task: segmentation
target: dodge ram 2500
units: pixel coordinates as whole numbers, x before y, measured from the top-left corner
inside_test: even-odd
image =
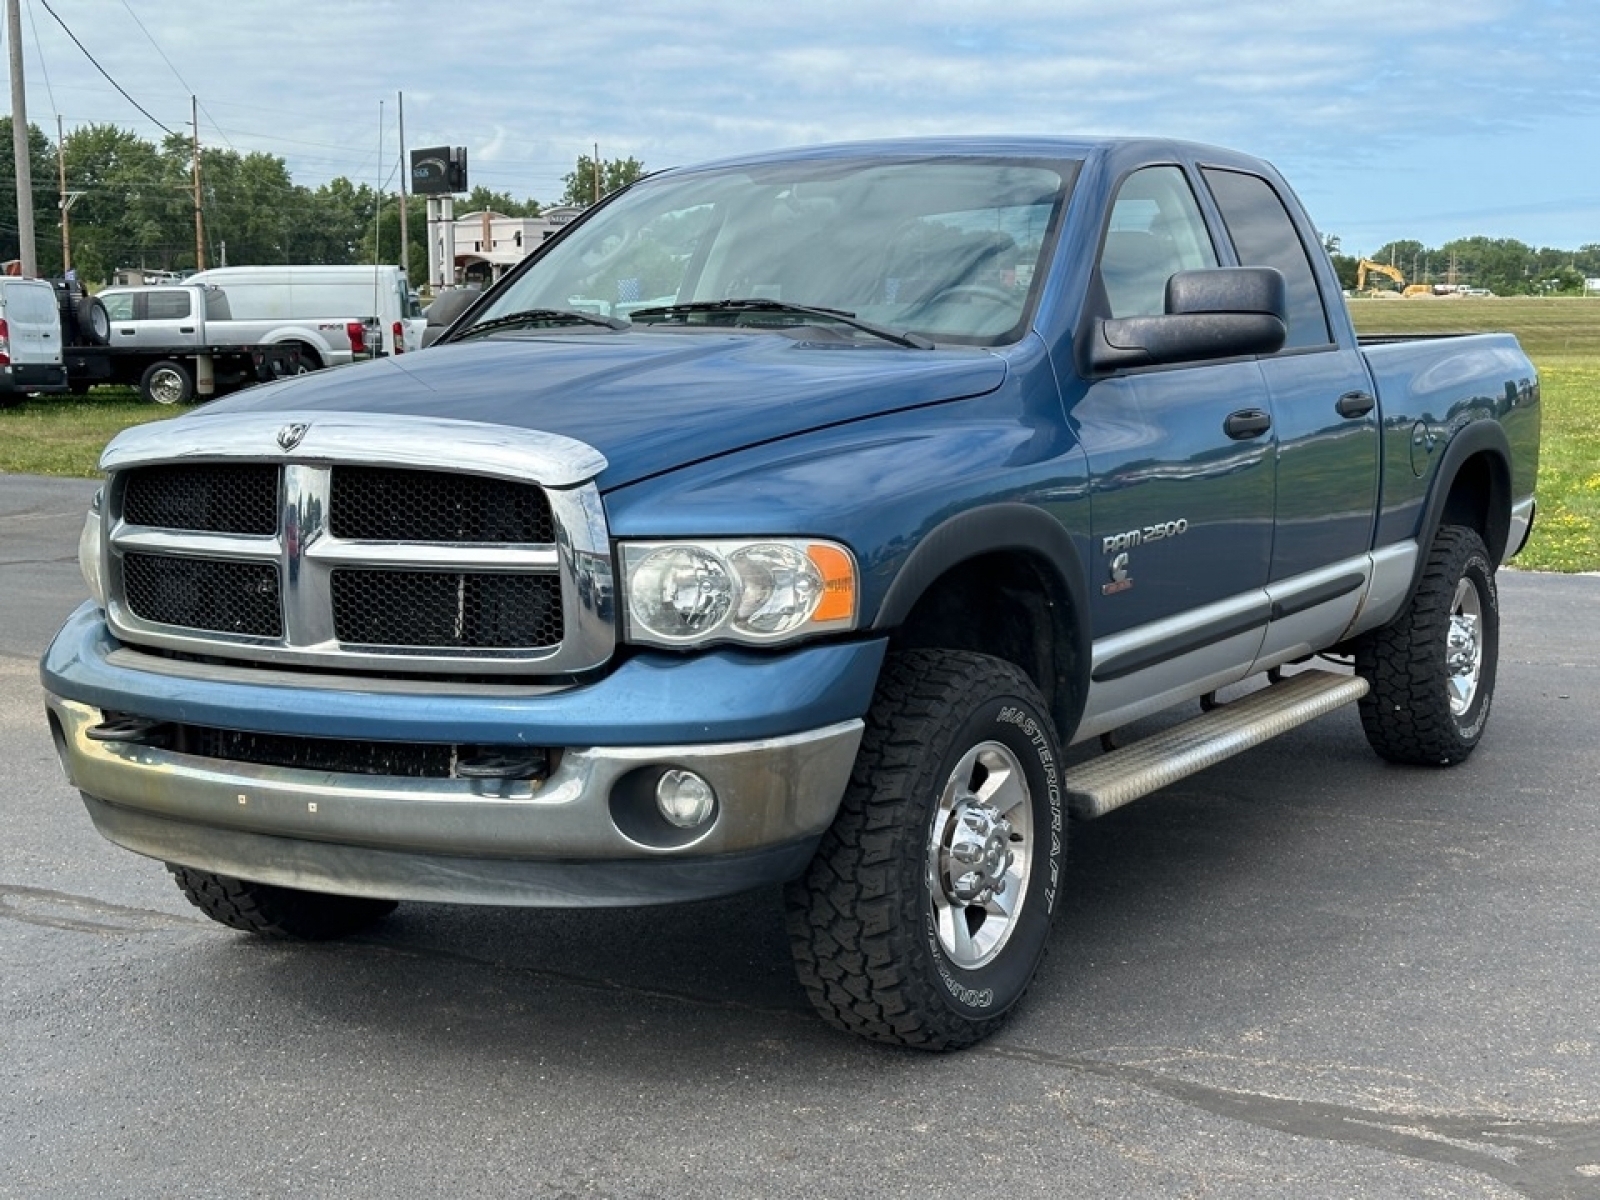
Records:
[[[271,384],[115,438],[102,457],[106,483],[80,540],[91,600],[68,619],[41,664],[50,721],[67,773],[107,839],[167,864],[187,898],[219,923],[268,936],[320,939],[363,928],[406,900],[525,905],[643,905],[784,885],[799,980],[824,1018],[888,1043],[946,1050],[981,1039],[1010,1013],[1034,976],[1062,890],[1069,827],[1348,703],[1380,756],[1403,763],[1458,764],[1482,739],[1494,692],[1499,624],[1495,571],[1523,544],[1532,524],[1540,410],[1536,372],[1510,335],[1359,342],[1315,229],[1275,169],[1243,154],[1171,141],[1020,138],[891,142],[783,151],[655,174],[597,204],[470,307],[429,352]],[[1193,717],[1117,749],[1132,721],[1198,701]]]

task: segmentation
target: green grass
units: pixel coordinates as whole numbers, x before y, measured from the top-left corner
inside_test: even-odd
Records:
[[[178,410],[143,403],[133,388],[108,387],[93,389],[88,395],[31,399],[14,408],[0,409],[0,472],[72,477],[95,477],[99,455],[109,439],[124,428],[177,415]]]
[[[1516,563],[1523,568],[1569,572],[1600,571],[1600,299],[1485,298],[1354,299],[1349,305],[1357,328],[1364,333],[1408,334],[1505,330],[1515,333],[1540,370],[1543,419],[1541,462],[1537,491],[1539,511],[1533,536]],[[173,416],[177,411],[141,404],[132,388],[99,388],[88,396],[30,401],[15,409],[0,410],[0,471],[92,478],[102,446],[123,427]]]

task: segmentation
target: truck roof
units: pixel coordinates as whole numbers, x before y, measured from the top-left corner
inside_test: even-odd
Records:
[[[955,156],[959,157],[1025,157],[1049,159],[1084,159],[1103,156],[1167,157],[1260,167],[1266,165],[1252,156],[1218,146],[1162,137],[1042,135],[958,135],[952,136],[902,138],[810,145],[729,157],[669,169],[661,174],[746,164],[777,163],[806,159],[831,158]]]

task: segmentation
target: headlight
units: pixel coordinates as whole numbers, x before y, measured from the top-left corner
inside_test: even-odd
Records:
[[[805,540],[720,540],[688,543],[625,543],[622,550],[627,592],[628,638],[637,643],[683,647],[720,641],[767,644],[826,631],[852,628],[856,619],[857,586],[855,562],[847,549],[833,543]]]
[[[81,572],[90,593],[97,604],[103,609],[106,603],[102,564],[102,516],[104,493],[103,487],[95,493],[85,517],[78,544],[78,558]]]

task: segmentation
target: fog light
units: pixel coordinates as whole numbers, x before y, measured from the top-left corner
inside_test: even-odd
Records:
[[[680,828],[690,829],[702,824],[712,816],[715,802],[715,794],[709,782],[694,772],[678,769],[665,771],[656,785],[656,799],[658,808],[667,821]]]

